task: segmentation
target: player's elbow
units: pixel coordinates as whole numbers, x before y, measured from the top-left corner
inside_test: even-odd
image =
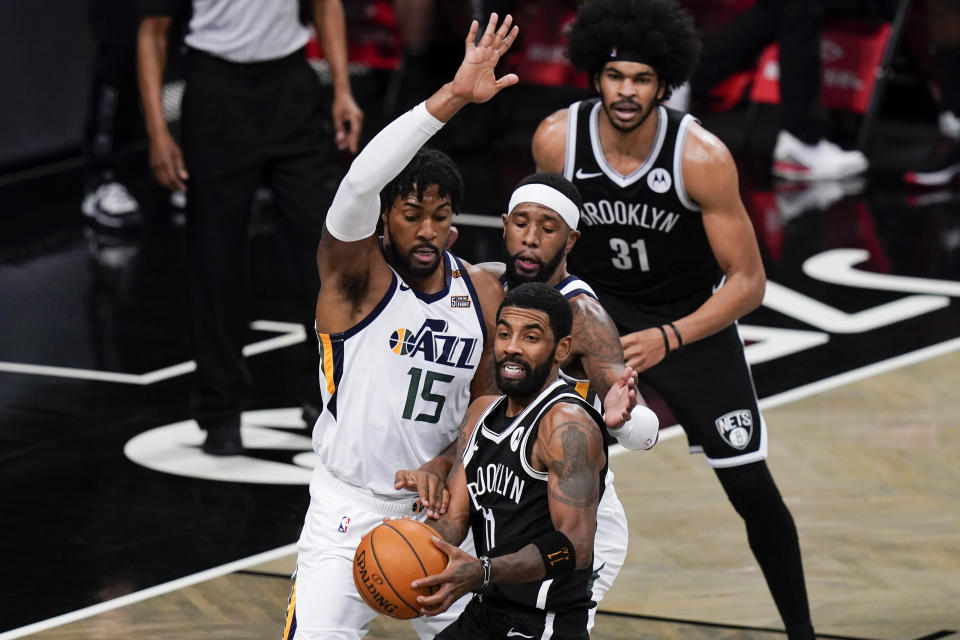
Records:
[[[765,295],[766,281],[764,270],[760,269],[755,273],[751,274],[747,284],[747,304],[749,311],[753,311],[761,305]]]

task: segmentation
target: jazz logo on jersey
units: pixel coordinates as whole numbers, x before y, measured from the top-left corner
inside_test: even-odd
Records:
[[[450,295],[450,306],[453,308],[471,308],[471,299],[469,295]]]
[[[351,520],[348,516],[343,516],[338,527],[338,533],[346,533]]]
[[[445,332],[449,324],[443,319],[426,319],[417,332],[402,328],[393,331],[389,339],[389,348],[398,355],[421,359],[427,362],[467,369],[474,368],[470,361],[478,342],[477,338],[462,337]]]
[[[722,438],[731,446],[739,450],[743,450],[751,440],[753,423],[752,422],[752,413],[748,410],[738,410],[727,413],[714,421]]]
[[[672,182],[670,174],[665,168],[654,168],[647,176],[647,183],[649,188],[653,191],[660,194],[668,192],[672,186]]]

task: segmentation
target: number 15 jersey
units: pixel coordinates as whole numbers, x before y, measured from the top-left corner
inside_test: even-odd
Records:
[[[313,431],[313,445],[322,465],[339,480],[384,495],[399,495],[394,488],[394,473],[400,469],[415,469],[437,455],[457,438],[459,425],[469,405],[471,380],[482,355],[486,331],[478,297],[464,265],[448,251],[443,253],[447,286],[437,293],[425,294],[412,289],[395,271],[388,291],[373,311],[347,331],[333,334],[318,333],[320,353],[320,384],[324,406]]]
[[[569,107],[564,176],[576,185],[583,199],[583,209],[580,224],[581,236],[568,257],[569,268],[596,289],[602,300],[607,293],[640,306],[665,304],[693,297],[707,298],[722,276],[704,231],[700,208],[687,194],[683,183],[682,156],[685,139],[694,117],[662,106],[656,107],[649,117],[657,118],[658,126],[652,148],[644,162],[630,175],[623,176],[606,162],[598,133],[602,106],[597,98],[575,103]]]

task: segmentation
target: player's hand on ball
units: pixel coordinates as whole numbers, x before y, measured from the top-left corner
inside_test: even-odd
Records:
[[[463,595],[480,587],[483,579],[483,570],[478,559],[435,535],[433,539],[434,545],[448,556],[447,566],[442,572],[413,581],[410,586],[415,589],[430,587],[440,587],[431,596],[417,596],[417,602],[421,608],[421,612],[427,615],[437,615],[444,612]]]
[[[443,479],[435,473],[421,468],[416,470],[398,470],[395,475],[395,489],[403,489],[419,492],[421,502],[426,511],[428,517],[436,519],[446,512],[449,501],[449,493]]]

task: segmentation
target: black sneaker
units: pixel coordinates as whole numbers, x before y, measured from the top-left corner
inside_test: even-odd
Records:
[[[904,179],[907,184],[918,186],[930,187],[943,186],[949,184],[960,175],[960,140],[947,137],[942,137],[931,150],[926,159],[917,170],[905,173]]]
[[[81,208],[83,213],[105,227],[114,229],[127,228],[138,225],[140,221],[140,209],[137,201],[122,183],[115,181],[111,181],[102,183],[87,193],[83,200]]]
[[[202,447],[203,452],[209,455],[218,456],[225,456],[238,455],[244,452],[240,434],[240,428],[239,424],[232,424],[230,425],[220,425],[213,427],[207,428],[207,435]]]

